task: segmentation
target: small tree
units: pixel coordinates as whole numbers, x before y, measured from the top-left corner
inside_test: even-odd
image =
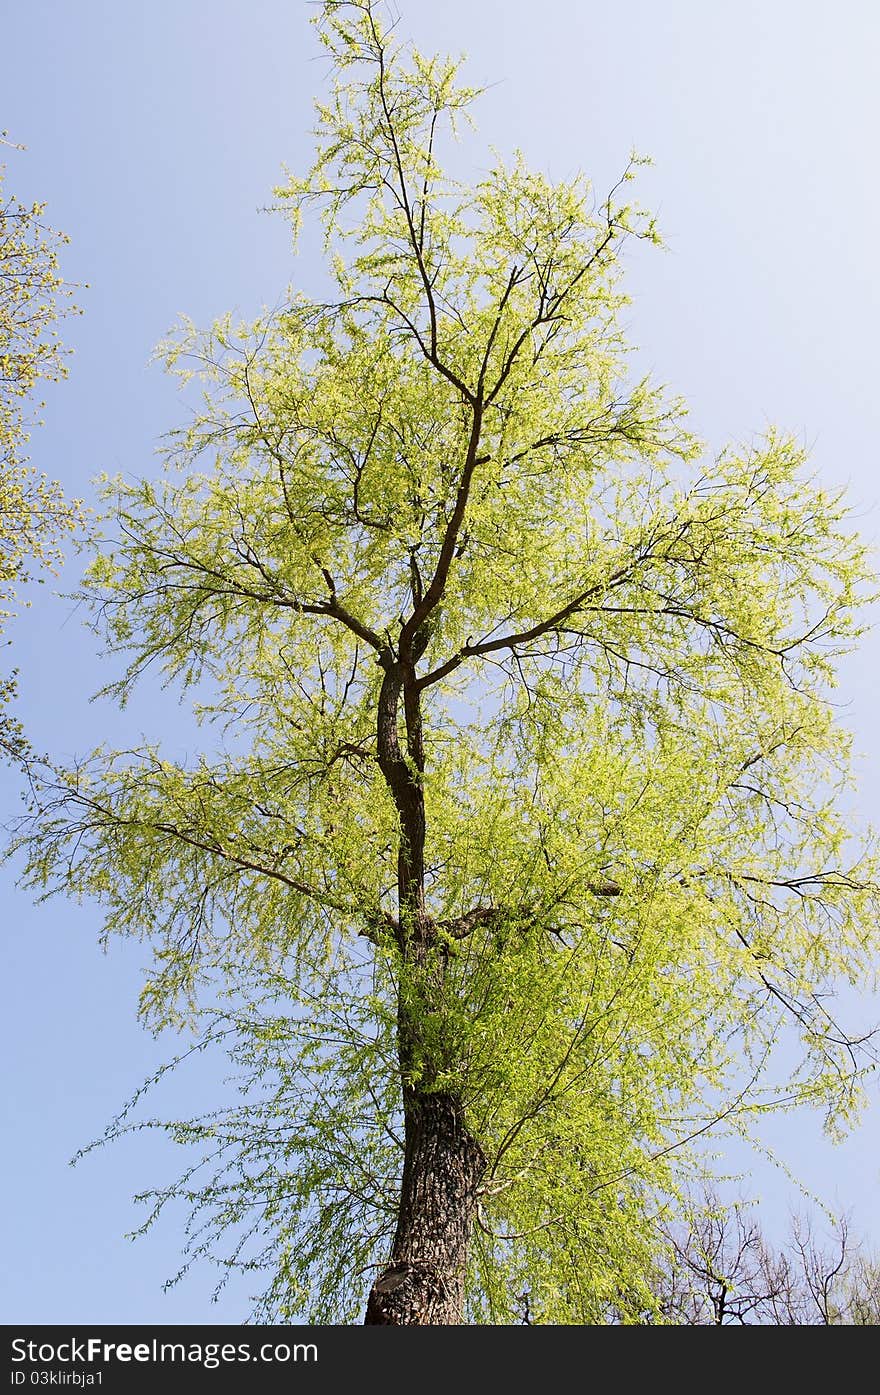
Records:
[[[816,1237],[809,1219],[796,1218],[782,1247],[775,1250],[762,1233],[751,1206],[740,1202],[726,1207],[711,1193],[690,1211],[689,1221],[678,1221],[669,1234],[670,1258],[657,1285],[664,1320],[681,1325],[876,1325],[880,1320],[880,1267],[852,1241],[846,1217],[836,1220],[831,1243],[823,1245]]]
[[[70,310],[71,291],[65,288],[58,267],[58,247],[68,239],[46,228],[42,221],[44,204],[25,205],[4,191],[6,167],[0,164],[0,607],[0,629],[8,616],[17,585],[25,580],[28,560],[51,566],[59,560],[58,539],[78,525],[78,504],[65,501],[58,486],[28,466],[26,452],[30,422],[25,409],[38,383],[66,376],[65,353],[53,328],[59,317]],[[15,692],[14,674],[0,679],[0,753],[19,759],[27,748],[20,725],[6,710]]]
[[[225,1112],[168,1126],[205,1157],[154,1202],[183,1196],[194,1208],[190,1257],[227,1245],[222,1263],[271,1271],[258,1317],[340,1321],[402,1324],[517,1321],[523,1294],[545,1322],[639,1321],[659,1303],[650,1280],[693,1138],[724,1119],[744,1128],[756,1112],[810,1102],[839,1124],[852,1116],[869,1050],[835,1023],[828,992],[873,973],[877,924],[873,861],[853,849],[836,803],[849,749],[826,700],[837,656],[852,645],[868,566],[840,502],[805,477],[802,450],[778,434],[709,462],[683,425],[684,408],[648,381],[628,382],[619,275],[626,242],[657,239],[653,223],[624,199],[637,162],[601,204],[582,180],[554,185],[516,159],[468,187],[442,172],[443,142],[475,98],[452,62],[402,50],[372,0],[326,1],[318,25],[336,73],[319,118],[315,168],[279,191],[294,224],[313,205],[323,210],[336,293],[328,302],[297,295],[252,325],[185,332],[170,350],[171,365],[204,381],[203,410],[173,439],[164,481],[106,484],[114,537],[99,548],[87,585],[100,631],[131,663],[109,690],[122,698],[153,667],[193,692],[199,712],[226,734],[193,765],[173,764],[156,748],[93,757],[46,782],[29,831],[33,883],[102,900],[107,934],[147,936],[158,948],[140,1008],[152,1027],[194,1021],[243,1065],[248,1091]],[[778,1068],[774,1047],[789,1028],[801,1045]]]

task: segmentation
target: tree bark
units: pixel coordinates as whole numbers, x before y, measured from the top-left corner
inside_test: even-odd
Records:
[[[419,1017],[404,1009],[402,1001],[399,1008],[398,1041],[404,1116],[404,1158],[397,1226],[390,1257],[371,1287],[364,1324],[403,1325],[438,1325],[462,1322],[468,1252],[486,1160],[477,1140],[468,1131],[460,1098],[455,1093],[431,1088],[432,1062],[419,1051]],[[420,705],[413,664],[428,641],[422,633],[397,660],[386,654],[377,714],[377,751],[379,764],[397,809],[399,828],[398,871],[398,941],[403,971],[421,975],[430,961],[436,930],[425,909],[424,856],[426,829],[422,776],[424,769]],[[428,997],[442,999],[443,961],[435,963],[422,981]],[[398,728],[401,704],[406,723],[407,760],[401,752]],[[418,1065],[420,1085],[411,1083]]]
[[[372,1286],[364,1324],[407,1325],[441,1325],[462,1323],[468,1250],[476,1213],[478,1190],[487,1163],[481,1149],[466,1127],[460,1102],[451,1095],[404,1090],[405,1152],[398,1223],[390,1260]]]

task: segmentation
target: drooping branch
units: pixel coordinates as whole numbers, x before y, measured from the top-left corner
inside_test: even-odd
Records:
[[[44,847],[55,839],[67,879],[74,875],[76,859],[89,861],[94,840],[106,832],[116,834],[121,831],[137,839],[151,840],[158,836],[171,848],[191,849],[240,872],[252,874],[279,883],[321,908],[334,911],[355,922],[363,918],[365,909],[362,903],[347,900],[286,870],[284,864],[291,849],[289,844],[273,849],[262,847],[250,836],[242,834],[224,840],[202,827],[190,826],[166,817],[129,813],[66,781],[51,781],[44,768],[33,788],[38,811],[20,821],[17,843],[24,845],[33,835],[27,831],[40,825]],[[71,849],[62,857],[61,844]],[[382,915],[378,908],[371,916]]]

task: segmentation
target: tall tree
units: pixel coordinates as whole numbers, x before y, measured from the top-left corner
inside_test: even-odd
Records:
[[[141,1000],[152,1027],[191,1022],[240,1061],[250,1090],[223,1112],[168,1126],[205,1156],[154,1203],[182,1195],[194,1208],[190,1259],[225,1243],[224,1264],[271,1270],[258,1316],[333,1321],[397,1324],[516,1320],[524,1298],[550,1322],[639,1321],[659,1302],[649,1280],[695,1137],[723,1121],[743,1129],[759,1112],[809,1101],[839,1125],[852,1117],[871,1052],[836,1023],[828,994],[874,971],[878,919],[873,854],[856,848],[837,807],[849,749],[827,702],[837,657],[854,643],[869,568],[841,503],[805,476],[803,451],[778,433],[710,461],[684,426],[684,408],[647,380],[628,380],[620,278],[624,245],[657,237],[652,221],[625,200],[637,161],[602,202],[583,180],[554,184],[515,159],[467,185],[443,173],[443,150],[477,94],[459,82],[458,65],[398,45],[375,0],[325,0],[317,23],[335,67],[331,95],[320,105],[315,167],[279,191],[294,224],[314,206],[323,212],[335,294],[322,302],[297,294],[251,325],[184,331],[168,352],[172,366],[204,384],[202,411],[174,438],[162,482],[107,481],[108,529],[86,584],[98,629],[130,662],[109,690],[123,701],[143,674],[159,668],[223,734],[194,764],[172,763],[158,749],[95,753],[78,768],[48,775],[28,829],[33,884],[102,900],[106,932],[154,940],[157,966]]]
[[[6,167],[0,164],[0,607],[0,629],[9,616],[17,585],[26,579],[28,562],[51,566],[59,560],[59,539],[78,525],[78,503],[65,501],[59,486],[29,466],[26,451],[31,423],[27,408],[39,383],[66,376],[65,353],[53,328],[60,316],[71,309],[71,289],[64,286],[59,270],[58,249],[67,239],[44,226],[42,204],[25,205],[4,190]],[[15,692],[15,675],[0,678],[0,754],[18,759],[27,748],[21,726],[6,710]]]

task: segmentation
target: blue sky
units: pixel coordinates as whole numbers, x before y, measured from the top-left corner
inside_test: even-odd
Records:
[[[778,423],[804,440],[825,483],[846,486],[862,534],[878,538],[880,403],[876,334],[880,305],[876,249],[880,214],[875,142],[880,125],[880,9],[871,0],[750,2],[545,0],[541,7],[524,0],[400,0],[401,28],[424,48],[467,52],[471,79],[489,85],[478,112],[480,151],[522,149],[530,162],[562,178],[583,169],[602,192],[618,177],[633,146],[655,159],[640,181],[640,199],[657,214],[668,249],[639,248],[629,256],[627,324],[639,364],[691,402],[691,424],[714,450]],[[33,0],[4,13],[0,125],[29,150],[7,153],[9,186],[23,199],[48,200],[48,221],[70,234],[65,274],[90,286],[79,295],[85,314],[66,328],[75,351],[69,381],[49,394],[44,427],[33,440],[33,461],[88,501],[97,471],[155,474],[157,438],[182,419],[178,390],[150,360],[152,348],[182,312],[203,323],[229,308],[247,314],[275,301],[289,282],[313,288],[320,273],[312,237],[294,262],[284,221],[263,212],[284,164],[302,169],[310,155],[311,99],[327,77],[304,1],[155,0],[148,6]],[[98,911],[59,902],[36,908],[2,870],[3,1053],[8,1079],[3,1148],[6,1273],[0,1281],[0,1313],[5,1322],[232,1322],[243,1317],[245,1284],[211,1305],[212,1274],[197,1274],[166,1294],[161,1284],[177,1267],[180,1240],[172,1222],[134,1245],[123,1238],[138,1218],[129,1198],[170,1166],[162,1141],[141,1135],[67,1167],[69,1157],[98,1133],[145,1074],[174,1047],[145,1037],[134,1018],[143,952],[136,946],[97,947]],[[59,590],[75,580],[75,558],[63,579],[35,590],[33,606],[10,629],[28,727],[35,745],[65,759],[105,739],[119,744],[162,732],[184,750],[193,736],[170,695],[147,691],[123,714],[88,698],[104,678],[94,640]],[[854,1227],[880,1245],[880,1104],[876,1091],[864,1124],[846,1143],[832,1150],[816,1121],[786,1118],[771,1130],[782,1159],[829,1204],[853,1208]],[[853,813],[880,824],[880,742],[875,714],[880,642],[872,632],[843,667],[838,699],[860,755]],[[755,1175],[771,1225],[782,1225],[793,1194],[782,1172],[762,1166]],[[192,1093],[220,1088],[205,1071],[171,1085],[172,1108],[192,1108]],[[0,787],[4,820],[17,812],[18,787],[7,774]]]

